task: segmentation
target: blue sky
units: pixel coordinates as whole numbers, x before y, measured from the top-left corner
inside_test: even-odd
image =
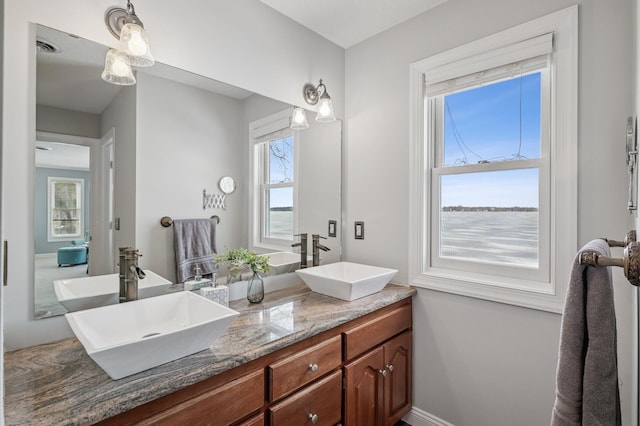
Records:
[[[270,142],[269,158],[270,164],[269,170],[270,174],[269,179],[271,183],[276,183],[289,182],[293,180],[294,172],[294,150],[293,135]],[[270,207],[292,207],[293,203],[293,190],[290,188],[279,188],[270,190]]]
[[[517,158],[540,158],[540,74],[536,73],[464,91],[445,96],[444,129],[445,133],[444,165],[473,164],[484,161],[504,161]],[[533,169],[518,171],[506,171],[442,176],[441,206],[465,206],[538,207],[538,171]]]

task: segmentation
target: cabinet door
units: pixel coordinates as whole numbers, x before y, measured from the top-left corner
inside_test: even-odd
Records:
[[[385,366],[387,374],[384,380],[385,384],[384,398],[385,402],[384,416],[388,425],[393,425],[398,421],[411,409],[412,395],[412,333],[408,331],[391,340],[384,345],[384,350]]]
[[[345,426],[366,426],[382,425],[383,389],[383,371],[385,375],[383,347],[378,347],[344,367],[345,383]]]

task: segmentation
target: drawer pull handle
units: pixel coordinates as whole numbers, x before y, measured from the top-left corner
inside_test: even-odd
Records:
[[[318,371],[318,365],[314,363],[315,364],[310,364],[309,366],[309,370],[314,373]]]
[[[393,372],[394,367],[392,366],[394,365],[390,364],[386,366],[388,371],[391,372]]]
[[[379,373],[384,377],[388,376],[387,375],[387,370],[379,370]]]
[[[311,412],[308,416],[308,419],[314,424],[316,424],[318,421],[318,415],[316,414],[311,414]]]

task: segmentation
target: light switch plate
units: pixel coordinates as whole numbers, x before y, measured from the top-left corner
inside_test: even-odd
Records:
[[[362,221],[356,221],[355,224],[354,231],[354,235],[355,239],[364,239],[364,222]]]
[[[328,237],[336,237],[337,233],[337,221],[335,220],[329,220],[328,227]]]

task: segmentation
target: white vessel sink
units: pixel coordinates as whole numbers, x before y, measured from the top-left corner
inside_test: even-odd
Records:
[[[190,292],[184,291],[156,297],[72,313],[65,315],[74,333],[92,359],[113,379],[119,379],[209,348],[228,327],[238,313],[233,310]]]
[[[269,257],[268,263],[271,268],[270,274],[276,275],[293,272],[300,268],[300,263],[301,255],[291,252],[272,252],[264,255]],[[308,256],[307,261],[311,265],[312,257]]]
[[[54,280],[54,291],[59,302],[70,312],[72,312],[119,303],[119,274],[111,274],[70,279],[58,280]],[[146,277],[138,281],[138,295],[139,299],[147,298],[165,294],[167,289],[172,283],[159,275],[149,270],[144,270]]]
[[[381,291],[385,286],[398,271],[393,269],[348,262],[339,262],[295,271],[309,287],[312,291],[347,301],[351,301]]]

